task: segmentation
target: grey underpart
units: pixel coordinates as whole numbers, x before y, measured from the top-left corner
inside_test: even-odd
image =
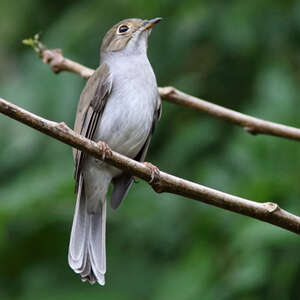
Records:
[[[113,209],[117,209],[120,205],[122,201],[126,196],[134,180],[133,176],[130,174],[124,172],[120,176],[113,178],[112,183],[114,184],[114,188],[111,195],[110,202],[111,206]],[[150,143],[152,135],[154,131],[156,122],[157,122],[160,117],[161,113],[161,108],[160,110],[155,112],[153,124],[149,135],[145,143],[142,148],[138,154],[134,159],[141,162],[144,162]]]

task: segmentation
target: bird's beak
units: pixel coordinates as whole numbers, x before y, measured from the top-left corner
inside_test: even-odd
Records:
[[[144,26],[144,30],[146,30],[150,29],[155,25],[161,21],[163,19],[160,17],[156,17],[158,18],[149,19],[151,20],[146,20],[143,25]]]

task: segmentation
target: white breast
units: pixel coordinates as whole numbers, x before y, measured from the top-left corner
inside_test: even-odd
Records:
[[[100,123],[94,138],[104,141],[114,150],[129,157],[134,158],[138,153],[144,144],[149,134],[153,121],[154,110],[158,99],[157,83],[151,66],[146,55],[133,58],[122,57],[116,60],[106,61],[112,74],[112,91],[109,97]]]

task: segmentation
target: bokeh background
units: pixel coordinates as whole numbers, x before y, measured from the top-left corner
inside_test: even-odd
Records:
[[[114,212],[109,210],[107,230],[107,283],[105,287],[82,283],[67,265],[67,252],[75,199],[71,148],[2,115],[0,123],[0,299],[157,299],[219,299],[299,299],[300,271],[300,237],[271,225],[171,194],[155,194],[147,184],[141,181],[134,185],[121,208]],[[54,75],[22,41],[38,32],[42,33],[42,40],[49,48],[61,48],[67,57],[93,68],[99,64],[99,47],[104,33],[114,24],[123,18],[134,17],[148,18],[162,16],[165,20],[154,28],[149,44],[149,56],[160,86],[172,85],[188,93],[257,117],[299,127],[300,61],[300,2],[280,0],[225,1],[175,0],[129,1],[80,1],[0,0],[0,96],[43,117],[73,126],[76,106],[85,81],[70,72]],[[300,216],[300,158],[299,143],[269,136],[252,136],[237,127],[188,108],[164,102],[162,119],[158,127],[147,159],[165,171],[226,192],[258,201],[271,201]]]

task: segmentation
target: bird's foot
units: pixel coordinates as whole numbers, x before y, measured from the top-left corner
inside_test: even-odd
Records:
[[[156,175],[158,177],[160,174],[160,172],[158,168],[152,164],[148,162],[144,162],[143,164],[150,169],[151,174],[151,178],[150,179],[149,184],[152,184],[155,178]]]
[[[96,143],[100,146],[102,153],[102,160],[104,161],[106,157],[110,157],[112,155],[112,151],[110,147],[109,147],[107,143],[103,142],[99,141],[101,142]]]

